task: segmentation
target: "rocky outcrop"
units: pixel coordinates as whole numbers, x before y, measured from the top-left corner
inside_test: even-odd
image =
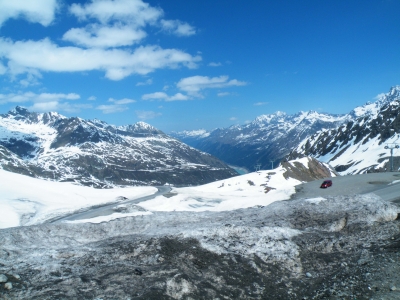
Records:
[[[313,158],[309,157],[308,156],[308,160],[306,164],[304,164],[299,161],[284,161],[281,163],[283,168],[287,170],[284,174],[285,178],[293,178],[303,182],[307,182],[315,180],[334,176],[338,175],[336,171],[328,165],[321,162]]]

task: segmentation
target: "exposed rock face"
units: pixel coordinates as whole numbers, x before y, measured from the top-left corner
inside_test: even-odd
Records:
[[[372,195],[277,202],[269,206],[218,213],[196,213],[184,212],[162,213],[98,224],[78,224],[44,225],[0,230],[0,274],[6,275],[13,288],[9,290],[0,284],[0,299],[218,299],[343,299],[398,298],[400,293],[396,288],[400,278],[399,266],[396,262],[399,258],[400,223],[396,220],[399,209],[393,204],[385,202]]]
[[[333,176],[331,174],[337,175],[334,169],[328,165],[320,162],[314,158],[308,157],[308,161],[307,166],[299,162],[293,161],[292,162],[284,161],[281,163],[283,167],[288,170],[284,173],[285,178],[293,178],[303,182],[308,182],[316,179],[320,179]]]
[[[115,185],[162,185],[167,183],[179,185],[202,184],[216,180],[223,179],[237,175],[235,171],[219,160],[212,156],[194,149],[173,138],[169,137],[159,130],[145,123],[141,122],[127,126],[113,126],[98,120],[89,121],[78,118],[67,118],[56,113],[49,113],[41,114],[30,112],[23,108],[19,107],[4,115],[0,115],[0,166],[6,170],[40,178],[45,178],[60,181],[75,181],[83,184],[104,187]]]

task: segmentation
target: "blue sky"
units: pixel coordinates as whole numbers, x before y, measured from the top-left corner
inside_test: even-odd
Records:
[[[166,132],[197,129],[211,129],[249,122],[259,115],[283,111],[290,114],[311,110],[333,113],[347,113],[356,106],[372,101],[379,94],[388,92],[391,86],[400,84],[400,1],[396,0],[281,0],[216,0],[168,0],[164,1],[116,0],[61,1],[55,0],[0,0],[0,113],[5,113],[17,105],[39,112],[56,111],[67,116],[77,116],[87,119],[96,118],[118,126],[144,121]]]

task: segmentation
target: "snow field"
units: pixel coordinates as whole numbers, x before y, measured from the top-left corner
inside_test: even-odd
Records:
[[[279,167],[273,170],[259,171],[214,182],[200,186],[181,188],[173,188],[170,194],[172,197],[158,196],[150,200],[140,202],[138,206],[143,207],[144,211],[134,211],[116,212],[112,214],[89,219],[68,222],[79,223],[87,222],[94,223],[106,222],[119,218],[146,215],[155,212],[188,211],[192,212],[215,211],[230,211],[238,209],[260,206],[267,206],[274,202],[289,199],[295,192],[295,186],[303,182],[292,178],[285,178],[286,169]],[[138,187],[103,189],[96,189],[69,183],[52,182],[33,178],[9,172],[0,169],[0,179],[2,183],[0,190],[0,228],[39,224],[56,217],[75,212],[87,207],[116,202],[122,197],[132,200],[144,196],[150,195],[156,192],[156,187]],[[307,167],[308,158],[296,160]],[[309,201],[323,201],[314,199]]]
[[[218,181],[200,186],[183,188],[175,188],[171,191],[177,195],[168,198],[162,196],[140,203],[140,206],[148,210],[153,211],[225,211],[251,207],[259,205],[265,206],[277,201],[289,199],[292,194],[295,193],[295,186],[303,182],[291,178],[285,179],[283,174],[286,170],[279,167],[273,170],[255,172]],[[266,188],[273,188],[267,192]]]
[[[34,178],[2,170],[0,170],[0,228],[5,228],[26,225],[40,224],[49,219],[65,214],[71,213],[80,209],[107,203],[117,202],[119,197],[124,197],[130,199],[137,198],[155,193],[157,189],[153,187],[138,187],[103,189],[96,189],[65,182],[66,183],[48,181]]]

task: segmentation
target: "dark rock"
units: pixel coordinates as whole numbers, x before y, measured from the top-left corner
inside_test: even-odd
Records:
[[[143,273],[141,269],[139,268],[135,268],[134,273],[137,275],[141,276]]]

